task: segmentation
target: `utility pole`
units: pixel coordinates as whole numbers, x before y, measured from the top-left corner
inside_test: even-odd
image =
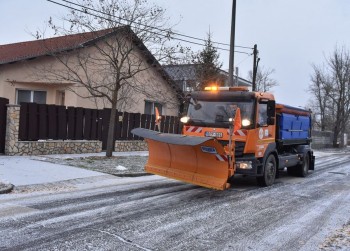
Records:
[[[239,67],[236,67],[235,70],[235,76],[236,74],[235,82],[235,86],[238,86],[238,81],[239,71]]]
[[[258,66],[258,64],[260,60],[261,59],[256,57],[258,56],[257,44],[254,45],[253,54],[254,55],[253,62],[253,70],[252,87],[252,91],[256,91],[256,78]]]
[[[231,29],[230,48],[229,67],[229,86],[233,86],[234,81],[233,77],[234,61],[234,57],[235,39],[235,30],[236,12],[236,0],[233,0],[232,10]]]

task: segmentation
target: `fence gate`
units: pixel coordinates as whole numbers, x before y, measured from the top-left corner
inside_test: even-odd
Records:
[[[9,100],[5,98],[1,98],[0,96],[0,154],[4,153],[5,149],[5,144],[6,126],[7,110],[7,106],[6,106],[9,102]]]

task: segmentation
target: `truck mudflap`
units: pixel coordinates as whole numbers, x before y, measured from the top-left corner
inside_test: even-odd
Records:
[[[223,147],[216,139],[209,137],[200,137],[163,133],[141,128],[137,128],[130,131],[134,134],[146,139],[149,149],[149,157],[145,167],[146,172],[190,183],[209,188],[221,190],[229,188],[228,178],[233,175],[233,171],[229,167],[229,163],[228,158]]]

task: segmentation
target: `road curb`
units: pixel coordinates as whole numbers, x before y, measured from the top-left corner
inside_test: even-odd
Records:
[[[122,177],[136,177],[149,176],[154,174],[146,173],[129,173],[121,174],[117,174],[107,173],[113,175],[113,176]]]
[[[10,193],[13,189],[14,187],[14,185],[9,183],[7,184],[6,184],[0,182],[0,194]]]

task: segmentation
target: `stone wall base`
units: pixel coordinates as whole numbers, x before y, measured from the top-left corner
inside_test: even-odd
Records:
[[[119,140],[115,141],[115,152],[121,152],[140,151],[148,151],[148,146],[146,142],[146,141],[139,140],[127,141],[117,141]]]
[[[19,141],[15,142],[12,146],[9,146],[6,150],[5,154],[13,156],[16,155],[20,156],[31,155],[37,155],[60,154],[66,154],[89,153],[94,153],[102,151],[102,142],[100,141],[71,140],[64,140],[66,141],[58,140],[51,140],[49,141]]]

